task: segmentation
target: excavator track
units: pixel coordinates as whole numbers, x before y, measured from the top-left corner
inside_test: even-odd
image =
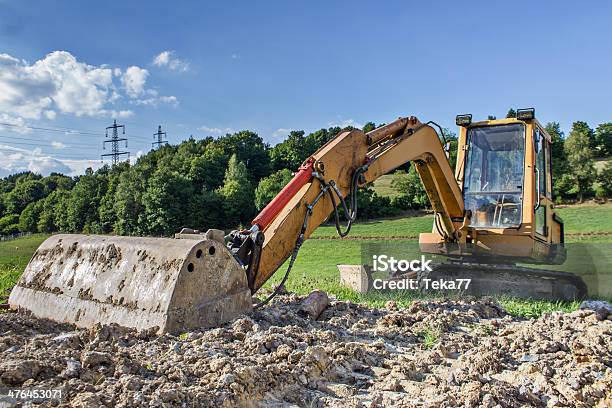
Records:
[[[586,285],[581,277],[571,273],[524,267],[511,264],[487,264],[463,262],[447,262],[433,266],[432,271],[419,273],[418,277],[421,288],[425,288],[425,279],[441,281],[456,281],[460,279],[471,279],[466,289],[464,284],[461,293],[467,295],[482,296],[497,295],[538,300],[556,300],[571,301],[584,298],[588,293]]]

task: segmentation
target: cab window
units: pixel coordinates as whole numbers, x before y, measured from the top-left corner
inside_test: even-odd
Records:
[[[525,128],[523,124],[515,124],[477,127],[468,129],[468,146],[464,187],[465,208],[472,211],[471,226],[476,227],[491,227],[495,228],[518,227],[521,222],[521,200],[523,188],[523,179],[525,140]]]

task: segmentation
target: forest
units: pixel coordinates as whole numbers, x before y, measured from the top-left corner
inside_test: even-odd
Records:
[[[246,130],[216,138],[188,139],[177,145],[164,145],[138,158],[135,164],[124,162],[111,167],[106,165],[95,171],[88,169],[84,175],[73,177],[53,173],[46,177],[29,172],[14,174],[0,180],[0,236],[22,232],[77,232],[127,235],[168,236],[183,227],[205,230],[209,228],[231,229],[249,224],[254,215],[268,203],[292,177],[292,173],[309,156],[325,143],[347,128],[333,127],[307,134],[303,131],[293,131],[280,143],[270,147],[257,133]],[[547,123],[546,128],[552,138],[553,174],[553,189],[556,202],[580,202],[586,199],[606,199],[612,195],[612,161],[605,160],[612,155],[612,123],[602,123],[593,129],[584,121],[575,121],[566,137],[557,122]],[[380,196],[371,185],[361,189],[358,195],[359,218],[366,219],[393,216],[409,210],[426,208],[429,201],[413,167],[405,166],[392,174],[392,186],[398,193],[392,197]],[[456,154],[456,135],[445,128],[445,138],[451,141],[450,157],[453,167]],[[362,129],[366,132],[377,126],[369,121]],[[512,116],[515,112],[511,109],[506,116]],[[604,166],[595,166],[596,162],[603,162]]]

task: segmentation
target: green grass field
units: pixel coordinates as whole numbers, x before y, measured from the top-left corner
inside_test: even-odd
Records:
[[[399,196],[399,192],[391,186],[393,178],[392,174],[386,174],[377,179],[373,183],[373,188],[376,193],[380,196],[391,197]]]
[[[321,226],[302,247],[286,285],[287,289],[304,295],[315,289],[321,289],[333,294],[338,298],[380,306],[390,299],[396,300],[400,305],[407,305],[416,298],[413,294],[377,294],[360,295],[340,285],[336,264],[361,264],[361,245],[364,239],[374,242],[384,242],[386,237],[405,238],[407,242],[415,243],[419,233],[431,231],[433,217],[428,214],[414,217],[362,222],[354,225],[349,239],[337,240],[334,226]],[[612,204],[599,205],[595,204],[559,208],[559,212],[565,223],[569,241],[575,240],[584,241],[612,240]],[[6,301],[10,289],[27,264],[34,251],[47,235],[34,235],[26,238],[0,243],[0,302]],[[531,318],[549,310],[572,310],[578,307],[576,303],[535,302],[511,299],[499,299],[512,314]],[[286,269],[285,264],[267,284],[267,288],[279,283]],[[593,236],[593,231],[604,235]]]
[[[612,203],[602,204],[590,203],[572,206],[560,206],[556,209],[563,220],[565,225],[565,230],[568,235],[600,233],[610,233],[612,236]]]
[[[36,249],[49,235],[36,234],[31,236],[11,241],[0,242],[0,303],[6,301],[10,290],[26,266]]]
[[[612,203],[602,204],[589,203],[575,206],[562,206],[556,208],[565,225],[565,231],[569,242],[581,235],[590,235],[594,233],[612,234]],[[433,220],[433,215],[420,215],[410,217],[385,220],[362,221],[355,224],[351,230],[350,237],[355,238],[361,237],[376,238],[394,237],[409,238],[417,238],[420,232],[431,232]],[[337,237],[335,226],[325,225],[317,229],[312,237],[320,239]]]
[[[418,215],[405,218],[365,221],[359,221],[352,226],[350,233],[349,238],[361,238],[365,237],[372,238],[396,237],[417,239],[420,232],[430,232],[432,227],[433,215]],[[337,238],[337,233],[334,225],[325,225],[320,227],[313,233],[312,237],[316,239],[329,238]]]

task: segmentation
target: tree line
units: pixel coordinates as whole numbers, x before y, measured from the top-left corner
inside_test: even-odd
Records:
[[[30,172],[16,173],[0,180],[0,234],[6,235],[18,232],[75,232],[130,235],[168,236],[185,226],[202,230],[210,228],[230,229],[239,226],[248,226],[250,221],[280,190],[291,178],[294,170],[321,146],[347,128],[332,127],[307,134],[302,131],[292,131],[284,141],[272,147],[253,131],[243,131],[217,138],[189,139],[177,145],[165,145],[142,156],[132,165],[126,162],[111,167],[106,165],[95,171],[88,168],[84,175],[73,177],[53,173],[46,177]],[[602,123],[593,130],[583,121],[575,122],[566,138],[558,123],[547,123],[546,129],[552,137],[554,195],[559,200],[582,200],[587,197],[609,197],[612,192],[612,162],[608,162],[599,173],[595,170],[595,160],[612,156],[612,123]],[[405,166],[393,174],[392,187],[398,192],[392,198],[378,195],[370,185],[360,189],[358,196],[359,218],[372,218],[396,215],[410,209],[428,208],[429,204],[425,191],[413,167]],[[446,130],[446,137],[451,143],[451,165],[455,164],[457,142],[455,134]],[[377,126],[370,121],[362,129],[367,132]]]

